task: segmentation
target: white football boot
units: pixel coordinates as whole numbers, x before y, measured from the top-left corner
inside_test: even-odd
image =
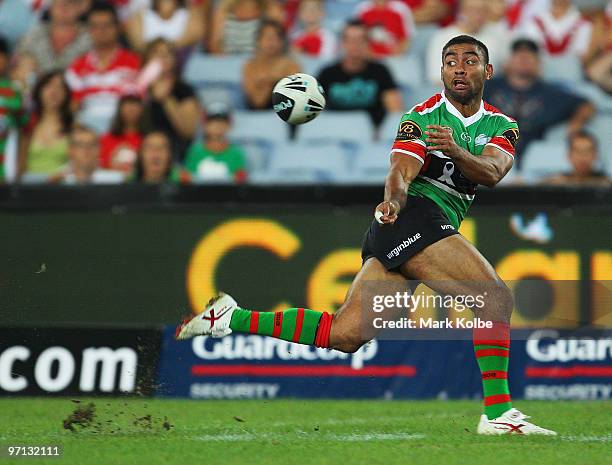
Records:
[[[525,420],[531,417],[525,415],[515,408],[511,408],[499,417],[490,421],[486,415],[482,414],[477,430],[477,434],[492,435],[512,434],[537,435],[558,435],[553,430],[544,429]]]
[[[194,316],[185,319],[176,329],[175,338],[181,340],[192,338],[196,336],[205,335],[216,337],[221,337],[229,335],[232,331],[229,326],[233,312],[238,306],[237,302],[230,296],[224,293],[220,293],[208,302],[203,312]]]

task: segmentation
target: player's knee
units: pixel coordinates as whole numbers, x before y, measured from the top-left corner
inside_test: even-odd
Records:
[[[514,301],[512,293],[505,283],[502,280],[498,280],[493,290],[493,301],[495,306],[498,310],[500,314],[508,318],[509,319],[513,310],[514,306]]]

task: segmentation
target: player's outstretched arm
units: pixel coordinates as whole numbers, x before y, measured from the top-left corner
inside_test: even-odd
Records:
[[[406,205],[408,187],[412,181],[418,174],[423,164],[414,157],[399,153],[393,152],[391,155],[391,165],[386,178],[384,200],[375,208],[375,216],[377,211],[383,213],[379,220],[384,224],[390,224],[394,223],[400,210]]]
[[[441,126],[433,125],[429,125],[426,132],[427,136],[427,150],[432,151],[437,150],[442,152],[453,160],[466,178],[475,183],[484,185],[488,187],[493,187],[506,175],[513,165],[513,157],[502,150],[492,145],[486,145],[480,156],[475,156],[463,148],[456,144],[451,133]]]

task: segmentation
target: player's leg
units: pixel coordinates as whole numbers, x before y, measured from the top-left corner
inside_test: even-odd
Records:
[[[362,312],[362,294],[367,286],[370,291],[376,284],[380,283],[381,292],[393,294],[398,291],[402,292],[407,290],[407,282],[400,273],[389,271],[375,258],[369,258],[365,262],[349,289],[345,301],[335,314],[302,308],[292,308],[277,312],[262,312],[242,308],[228,295],[222,294],[209,302],[202,313],[185,321],[177,329],[177,339],[185,339],[199,335],[223,336],[234,332],[265,335],[293,342],[351,352],[356,351],[361,345],[374,337],[376,333],[371,321],[376,315],[372,312]]]
[[[479,433],[496,434],[514,431],[527,434],[554,434],[554,432],[538,427],[524,420],[525,416],[512,407],[508,381],[508,370],[510,339],[510,319],[513,308],[513,300],[511,292],[489,263],[472,244],[460,235],[453,235],[437,242],[424,249],[402,265],[400,269],[405,278],[419,280],[436,291],[447,295],[484,296],[482,308],[474,309],[477,316],[484,320],[492,322],[492,328],[474,328],[473,333],[473,341],[475,353],[482,376],[485,418],[481,418]]]

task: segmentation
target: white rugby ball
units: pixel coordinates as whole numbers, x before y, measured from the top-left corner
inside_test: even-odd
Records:
[[[313,76],[303,73],[297,73],[283,78],[274,86],[272,97],[273,106],[274,110],[279,117],[288,123],[294,125],[306,123],[312,120],[325,108],[326,102],[323,89],[318,82]]]

